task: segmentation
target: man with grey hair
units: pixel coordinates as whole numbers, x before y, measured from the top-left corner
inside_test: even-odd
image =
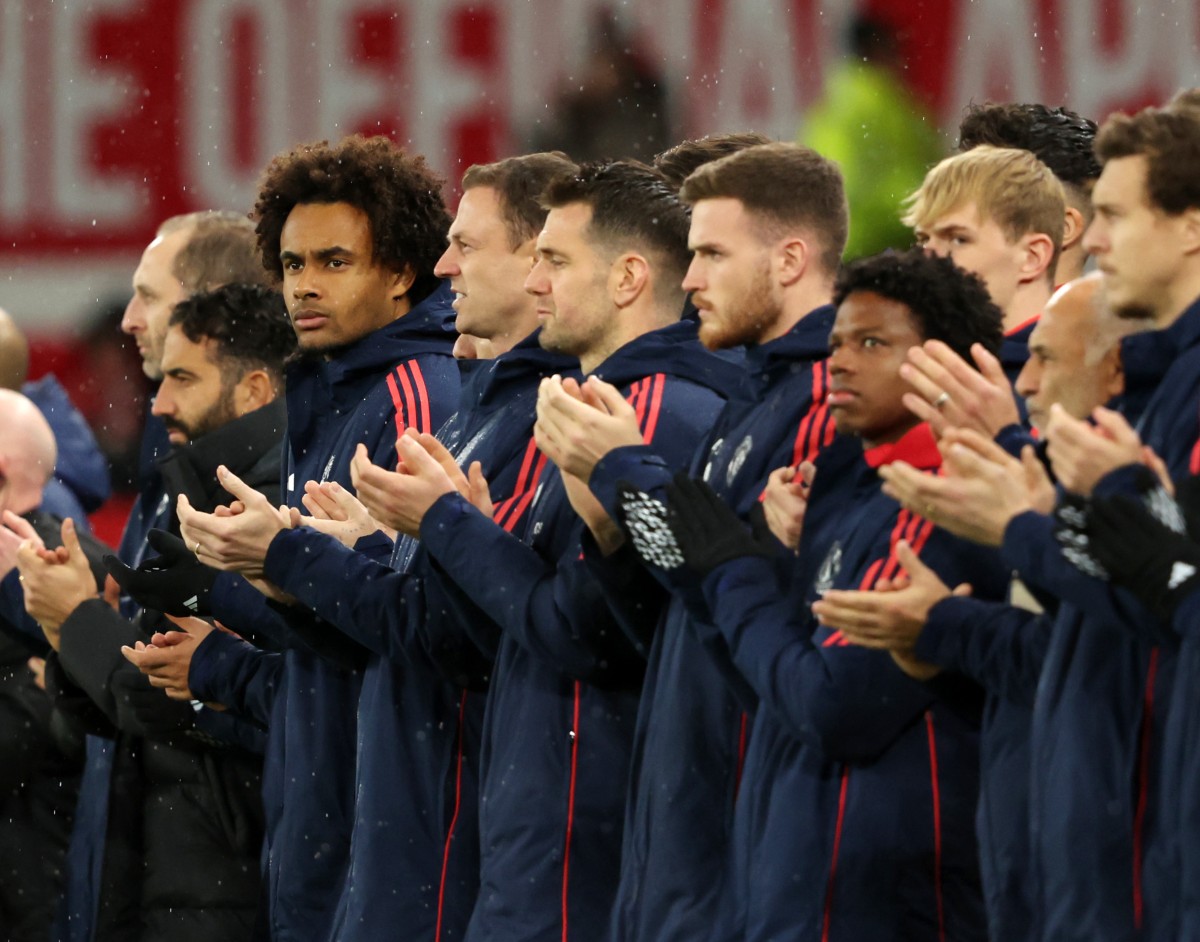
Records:
[[[201,290],[209,290],[228,283],[269,284],[268,276],[262,267],[255,248],[254,227],[247,217],[229,211],[203,211],[170,217],[160,224],[154,237],[144,251],[133,277],[133,293],[121,322],[121,330],[134,337],[143,360],[143,371],[151,380],[161,379],[162,347],[171,310],[184,297]]]
[[[1124,377],[1120,354],[1120,339],[1140,326],[1138,322],[1116,317],[1108,308],[1104,300],[1102,275],[1096,272],[1064,285],[1051,298],[1029,338],[1030,357],[1014,381],[1015,391],[1025,399],[1030,425],[1039,430],[1044,430],[1052,403],[1057,403],[1072,416],[1085,419],[1096,406],[1106,404],[1124,390]]]

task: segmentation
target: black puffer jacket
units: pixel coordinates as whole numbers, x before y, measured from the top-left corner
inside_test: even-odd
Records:
[[[56,735],[59,729],[50,698],[36,684],[26,664],[30,651],[13,639],[0,634],[0,938],[6,942],[44,942],[48,937],[62,887],[65,857],[83,757],[81,739],[62,741]]]
[[[165,938],[178,942],[250,939],[260,905],[260,863],[263,829],[260,755],[261,731],[225,716],[166,698],[120,655],[120,646],[144,639],[165,624],[157,613],[143,611],[129,621],[98,599],[80,605],[63,624],[59,656],[49,660],[47,683],[83,729],[114,741],[104,752],[111,765],[107,820],[98,885],[92,887],[92,899],[71,899],[70,908],[95,912],[95,942],[149,942]],[[194,507],[207,511],[232,499],[216,482],[215,469],[221,463],[277,504],[279,491],[280,443],[287,416],[280,400],[171,453],[159,463],[172,509],[178,494],[185,493]],[[169,526],[178,530],[173,511]]]

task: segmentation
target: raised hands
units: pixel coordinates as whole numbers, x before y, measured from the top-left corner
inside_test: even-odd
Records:
[[[4,578],[16,565],[18,547],[25,541],[30,541],[39,549],[44,548],[43,542],[29,522],[16,514],[6,510],[0,520],[0,579]]]
[[[61,534],[63,545],[55,550],[48,550],[32,539],[26,540],[17,548],[16,559],[24,592],[26,610],[41,627],[51,647],[58,651],[61,625],[79,605],[97,596],[96,580],[81,546],[72,519],[65,519],[62,524]]]
[[[566,474],[571,474],[585,482],[589,480],[595,464],[610,451],[621,446],[642,444],[643,440],[635,411],[615,387],[593,376],[581,384],[572,378],[554,376],[544,379],[539,388],[535,436],[539,449]]]
[[[909,509],[956,535],[984,545],[1000,546],[1009,521],[1029,509],[1048,514],[1054,507],[1054,489],[1031,445],[1024,449],[1020,460],[1014,458],[993,442],[976,431],[950,429],[941,441],[945,475],[926,474],[900,461],[880,468],[884,492]]]
[[[906,541],[900,541],[896,548],[897,558],[907,574],[895,580],[881,580],[873,591],[831,590],[813,604],[812,610],[820,623],[838,629],[851,641],[863,647],[890,651],[899,668],[917,679],[926,680],[938,673],[939,669],[915,659],[912,652],[933,606],[947,597],[969,595],[972,588],[965,583],[950,590],[935,572],[924,565]]]
[[[139,641],[133,647],[121,646],[122,655],[147,676],[151,685],[161,689],[172,699],[183,700],[194,700],[188,684],[188,676],[192,656],[198,646],[215,627],[195,617],[178,618],[173,616],[171,620],[181,630],[155,633],[149,645]]]
[[[279,531],[293,526],[288,509],[273,507],[265,496],[248,485],[222,465],[217,471],[219,483],[236,499],[234,503],[211,514],[194,509],[184,494],[178,497],[177,512],[183,541],[202,563],[217,569],[240,573],[251,578],[262,578],[264,560],[271,541]]]
[[[793,551],[798,550],[802,533],[802,527],[808,501],[808,493],[815,476],[816,469],[812,462],[805,461],[797,469],[787,465],[770,473],[763,495],[762,509],[767,525],[778,540]]]
[[[444,494],[458,492],[490,518],[492,511],[490,495],[479,462],[473,462],[467,473],[463,473],[446,448],[433,436],[410,429],[397,442],[398,465],[396,471],[389,471],[372,464],[364,446],[359,445],[351,464],[351,477],[359,499],[373,518],[385,526],[418,538],[421,522],[431,506]]]
[[[383,531],[393,541],[396,537],[396,531],[384,526],[374,519],[360,500],[335,481],[321,483],[310,481],[305,484],[305,492],[301,499],[310,516],[302,515],[298,509],[291,509],[291,519],[293,526],[307,526],[334,537],[344,546],[352,548],[359,539],[377,531]]]
[[[1098,481],[1113,470],[1129,464],[1145,463],[1154,468],[1156,459],[1147,454],[1136,432],[1118,412],[1099,407],[1093,411],[1095,426],[1071,416],[1057,404],[1051,406],[1046,431],[1048,456],[1058,480],[1066,490],[1084,497],[1090,496]]]
[[[917,391],[903,395],[903,404],[921,419],[928,422],[935,435],[942,436],[951,428],[973,429],[992,439],[1004,428],[1019,421],[1018,409],[1012,388],[998,360],[979,343],[971,347],[972,357],[979,369],[974,369],[943,342],[931,339],[920,347],[912,347],[907,354],[908,362],[901,367],[900,374]]]

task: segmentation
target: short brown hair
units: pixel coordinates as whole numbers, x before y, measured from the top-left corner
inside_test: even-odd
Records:
[[[253,213],[263,267],[281,279],[280,238],[285,222],[296,205],[346,202],[366,215],[370,226],[374,263],[391,272],[411,271],[415,278],[408,294],[414,304],[429,296],[440,282],[432,271],[443,250],[451,220],[442,195],[443,179],[429,168],[422,156],[409,154],[385,136],[350,135],[336,144],[323,141],[299,146],[274,158],[266,168]]]
[[[1146,108],[1134,115],[1114,114],[1101,127],[1096,143],[1096,153],[1102,164],[1110,160],[1136,156],[1145,157],[1147,162],[1146,189],[1150,204],[1168,214],[1177,215],[1189,209],[1200,207],[1200,176],[1196,173],[1200,163],[1200,111],[1187,105],[1185,101],[1174,107],[1162,108]]]
[[[687,242],[690,220],[689,209],[657,171],[637,161],[620,160],[582,164],[574,175],[556,179],[543,194],[542,202],[549,210],[581,202],[593,210],[588,232],[618,252],[634,248],[656,254],[655,262],[665,269],[657,282],[661,292],[658,299],[676,301],[676,295],[682,295],[682,285],[690,260]]]
[[[845,246],[848,232],[848,208],[842,176],[836,165],[810,148],[790,143],[771,143],[748,148],[701,166],[686,179],[680,191],[681,198],[691,205],[706,199],[731,198],[740,201],[748,212],[758,219],[773,238],[785,231],[800,228],[812,233],[821,245],[819,263],[831,276],[837,272]]]
[[[754,146],[770,143],[772,139],[758,132],[743,132],[741,133],[715,134],[692,140],[686,140],[658,154],[653,160],[653,165],[676,190],[680,188],[687,177],[702,165]]]
[[[188,215],[194,222],[186,244],[180,248],[172,264],[172,273],[188,294],[211,290],[222,285],[235,283],[268,285],[272,278],[262,266],[256,243],[255,227],[247,216],[229,211],[212,211]]]
[[[994,221],[1012,243],[1031,233],[1045,234],[1053,241],[1054,253],[1048,272],[1052,276],[1064,233],[1065,196],[1062,184],[1049,168],[1029,151],[983,145],[942,160],[928,172],[920,188],[907,199],[908,209],[902,221],[913,228],[928,226],[944,215],[969,203],[974,203],[981,219]]]
[[[540,232],[548,212],[541,203],[541,197],[548,185],[556,179],[570,175],[578,168],[563,152],[551,151],[507,158],[493,163],[472,165],[461,178],[463,190],[481,187],[491,188],[497,193],[511,245],[514,249]]]

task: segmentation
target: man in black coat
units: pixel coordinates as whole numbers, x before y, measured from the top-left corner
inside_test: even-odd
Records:
[[[258,907],[262,816],[259,791],[260,733],[195,704],[175,704],[154,688],[120,655],[120,647],[144,640],[164,625],[159,614],[142,609],[115,611],[96,591],[70,523],[63,525],[64,550],[44,552],[29,544],[17,551],[27,608],[56,652],[48,661],[47,683],[89,731],[116,740],[113,786],[107,808],[106,837],[97,879],[89,881],[87,897],[69,900],[68,925],[90,908],[96,915],[93,939],[249,939]],[[192,505],[213,509],[224,499],[215,468],[225,465],[274,501],[279,493],[280,444],[285,424],[282,394],[284,363],[295,349],[295,337],[279,294],[259,286],[231,285],[179,302],[172,314],[162,351],[163,379],[153,409],[167,427],[172,447],[159,466],[166,493],[155,516],[165,528],[178,530],[173,511],[178,494],[186,494]],[[137,563],[157,547],[143,543],[128,562]]]

